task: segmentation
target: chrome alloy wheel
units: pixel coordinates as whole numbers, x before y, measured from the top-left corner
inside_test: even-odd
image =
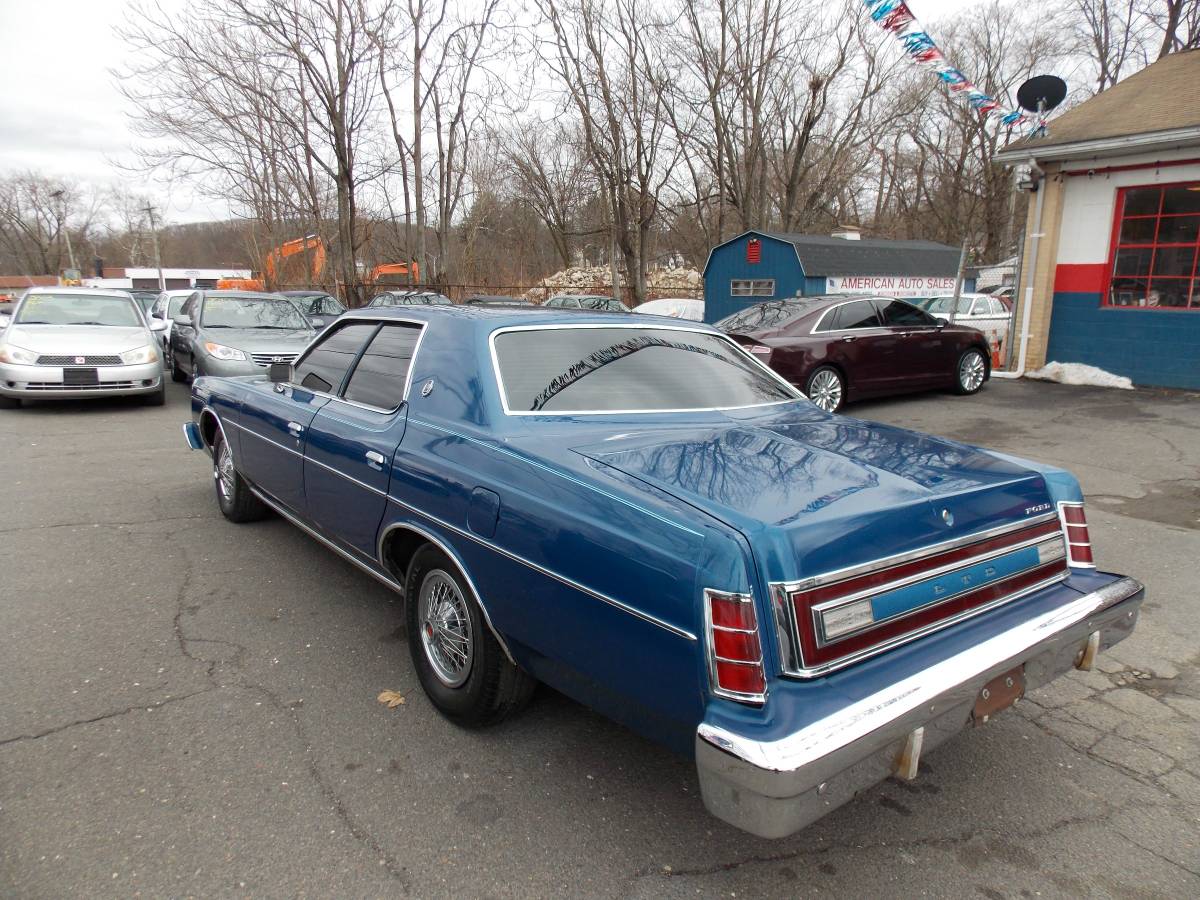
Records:
[[[470,674],[473,656],[473,646],[470,618],[466,600],[453,579],[444,570],[432,569],[425,577],[419,589],[417,619],[420,626],[420,636],[425,655],[438,679],[449,688],[457,688],[465,682]]]
[[[231,453],[227,441],[221,440],[220,447],[214,466],[214,476],[222,499],[226,501],[232,500],[235,486],[235,472]]]
[[[958,375],[961,388],[967,392],[974,392],[982,385],[986,374],[986,365],[982,354],[977,351],[971,351],[963,356],[960,362]]]
[[[809,386],[808,397],[813,403],[826,412],[835,412],[841,404],[843,390],[840,380],[836,373],[828,368],[816,374]]]

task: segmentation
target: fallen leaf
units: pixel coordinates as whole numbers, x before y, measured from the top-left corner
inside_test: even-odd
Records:
[[[406,701],[404,696],[395,691],[389,690],[385,690],[378,695],[377,700],[381,703],[386,704],[389,709],[392,709],[399,705],[403,705]]]

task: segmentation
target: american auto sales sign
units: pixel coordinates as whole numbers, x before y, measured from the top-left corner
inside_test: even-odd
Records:
[[[826,292],[833,294],[858,294],[865,293],[898,297],[923,297],[954,292],[955,280],[954,276],[886,276],[844,275],[846,276],[828,276]]]

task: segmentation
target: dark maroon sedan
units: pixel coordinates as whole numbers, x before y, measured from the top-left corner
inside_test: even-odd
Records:
[[[715,323],[809,397],[818,406],[830,412],[840,409],[844,402],[888,394],[948,387],[963,395],[977,392],[990,375],[987,338],[977,329],[944,323],[901,299],[836,295],[806,297],[758,304]]]

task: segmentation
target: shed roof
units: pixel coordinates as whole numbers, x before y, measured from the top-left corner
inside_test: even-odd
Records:
[[[1002,156],[1018,151],[1038,156],[1043,150],[1082,142],[1156,134],[1200,127],[1200,49],[1170,54],[1087,100],[1048,123],[1046,136],[1026,137],[1005,147]]]
[[[821,235],[770,233],[763,232],[766,236],[790,243],[795,247],[806,276],[845,275],[904,275],[953,276],[957,274],[960,249],[933,241],[873,239],[850,240]]]

